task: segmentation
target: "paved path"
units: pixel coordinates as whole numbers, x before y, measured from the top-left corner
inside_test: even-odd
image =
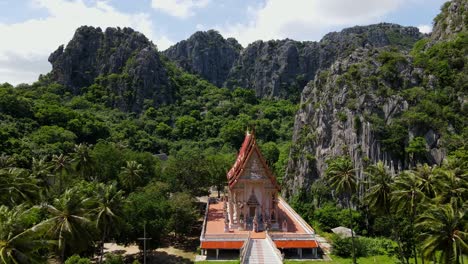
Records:
[[[245,263],[266,264],[274,264],[283,263],[280,259],[276,254],[274,249],[266,239],[253,239],[249,247],[247,254],[246,261]]]

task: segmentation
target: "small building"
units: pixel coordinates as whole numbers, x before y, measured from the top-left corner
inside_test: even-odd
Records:
[[[254,134],[247,132],[235,163],[227,174],[227,194],[220,200],[210,199],[207,206],[201,238],[201,246],[202,254],[217,258],[222,254],[229,254],[237,256],[252,239],[258,242],[263,239],[270,242],[272,250],[277,253],[281,250],[281,254],[295,258],[306,256],[310,258],[317,257],[318,244],[315,238],[315,232],[279,195],[280,187],[268,166],[256,142]]]

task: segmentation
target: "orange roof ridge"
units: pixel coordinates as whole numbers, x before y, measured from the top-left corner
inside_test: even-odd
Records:
[[[231,187],[236,183],[242,172],[244,168],[246,163],[253,152],[255,150],[262,164],[267,171],[267,175],[275,186],[276,186],[279,191],[280,188],[276,180],[267,164],[265,159],[261,153],[260,149],[256,143],[254,133],[247,131],[243,142],[238,155],[234,164],[227,174],[228,186]]]

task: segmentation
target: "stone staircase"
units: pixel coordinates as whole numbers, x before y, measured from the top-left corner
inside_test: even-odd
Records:
[[[275,249],[268,241],[267,239],[252,239],[248,249],[244,263],[267,264],[273,264],[282,263],[280,257],[276,254]]]

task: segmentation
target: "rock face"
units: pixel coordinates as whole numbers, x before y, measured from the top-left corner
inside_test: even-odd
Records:
[[[449,39],[456,34],[460,32],[468,30],[468,16],[466,11],[468,11],[468,1],[464,0],[451,0],[453,1],[446,2],[442,8],[441,12],[434,20],[434,26],[433,31],[431,34],[431,38],[436,41],[439,41],[445,39]]]
[[[195,33],[188,39],[184,40],[169,48],[162,53],[175,62],[182,68],[191,73],[197,74],[219,87],[223,85],[234,62],[238,59],[240,51],[243,47],[233,38],[224,39],[217,31],[211,30],[204,32],[200,31]]]
[[[319,72],[315,80],[307,85],[302,93],[300,110],[296,113],[293,140],[289,161],[283,184],[284,188],[283,195],[288,198],[297,193],[303,188],[309,188],[312,182],[323,176],[326,168],[326,160],[333,157],[344,155],[351,157],[354,165],[358,170],[358,176],[362,178],[364,166],[381,160],[394,172],[408,167],[408,158],[399,154],[407,143],[407,139],[393,144],[382,142],[383,126],[391,127],[395,119],[408,109],[409,102],[397,92],[401,90],[422,85],[424,74],[423,70],[413,66],[411,59],[407,53],[391,53],[390,48],[358,48],[350,56],[338,60],[326,71]],[[445,156],[445,151],[440,146],[440,134],[432,130],[415,126],[408,130],[403,129],[403,134],[408,134],[407,138],[411,139],[417,136],[425,136],[427,152],[425,159],[432,163],[440,164]],[[386,73],[386,54],[400,54],[392,60],[393,74]]]
[[[371,30],[357,27],[344,30],[340,33],[329,33],[321,42],[321,56],[338,59],[324,62],[323,66],[331,63],[329,69],[320,67],[313,81],[309,82],[302,92],[300,108],[296,114],[292,144],[289,161],[283,183],[283,196],[291,197],[302,189],[308,190],[313,182],[324,175],[327,165],[325,161],[330,158],[343,155],[350,157],[357,170],[358,177],[364,178],[363,169],[366,165],[382,160],[390,169],[392,173],[414,166],[415,156],[406,148],[417,136],[423,143],[420,159],[431,164],[440,164],[446,156],[445,144],[451,140],[444,141],[443,137],[463,137],[463,126],[454,127],[457,121],[443,120],[437,121],[447,126],[421,122],[416,115],[430,115],[435,113],[432,108],[442,107],[432,101],[425,101],[429,107],[417,110],[421,105],[419,100],[424,100],[422,94],[433,93],[437,98],[446,93],[451,95],[455,103],[451,111],[464,115],[467,99],[464,81],[457,84],[457,79],[466,80],[466,67],[468,60],[466,53],[466,43],[468,0],[453,0],[445,4],[440,15],[435,18],[434,32],[428,38],[416,45],[412,56],[405,48],[420,34],[415,30],[386,24],[380,26],[398,29],[398,34],[380,30],[378,26]],[[384,46],[393,43],[404,47],[399,49]],[[449,81],[444,75],[447,70],[452,74]],[[350,49],[349,53],[336,54]],[[467,119],[461,118],[461,123],[465,123]],[[438,68],[433,65],[447,65]],[[449,63],[460,60],[459,64]],[[447,50],[447,55],[439,50]],[[366,34],[364,41],[361,34]],[[343,35],[348,38],[343,42]]]
[[[84,88],[96,83],[105,86],[115,98],[112,105],[126,111],[141,111],[145,99],[152,100],[155,105],[172,101],[172,94],[166,72],[155,45],[142,34],[129,28],[107,28],[104,33],[100,28],[84,26],[77,29],[72,39],[64,49],[63,45],[50,55],[49,60],[53,66],[50,75],[50,79],[66,86],[75,94],[81,94]],[[99,82],[96,77],[101,77]]]
[[[303,87],[308,81],[313,80],[317,70],[326,69],[337,59],[348,55],[357,48],[366,46],[379,47],[395,45],[405,48],[410,47],[423,36],[416,27],[404,27],[393,24],[384,23],[369,26],[358,26],[327,34],[320,42],[302,42],[290,40],[268,41],[258,41],[251,44],[243,51],[231,70],[226,83],[227,87],[241,86],[251,88],[256,91],[257,96],[286,98],[292,95],[299,95]]]
[[[197,32],[187,40],[182,41],[163,52],[180,66],[191,73],[196,73],[218,86],[225,86],[229,88],[240,87],[254,89],[257,96],[273,98],[299,98],[300,93],[307,82],[313,79],[317,71],[321,69],[327,69],[337,59],[348,55],[357,48],[366,46],[379,47],[394,45],[404,48],[409,48],[418,40],[422,38],[422,34],[415,27],[404,27],[393,24],[384,23],[375,25],[351,27],[340,32],[329,33],[319,42],[307,41],[303,42],[287,39],[283,40],[257,41],[249,45],[244,49],[233,39],[225,39],[215,31]]]

